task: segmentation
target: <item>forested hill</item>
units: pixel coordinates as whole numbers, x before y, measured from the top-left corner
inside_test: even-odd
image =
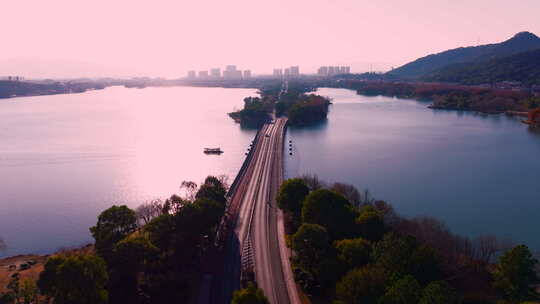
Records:
[[[464,63],[477,63],[494,59],[508,56],[523,52],[534,50],[540,48],[540,38],[529,32],[522,32],[517,34],[512,38],[501,43],[484,45],[472,47],[463,47],[445,51],[440,53],[425,56],[391,71],[387,73],[396,76],[406,78],[418,78],[424,76],[449,65]]]
[[[503,81],[518,81],[526,85],[540,84],[540,48],[537,50],[521,53],[506,57],[473,64],[468,64],[464,63],[451,65],[436,71],[424,77],[423,80],[430,81],[451,82],[469,85],[492,83]]]

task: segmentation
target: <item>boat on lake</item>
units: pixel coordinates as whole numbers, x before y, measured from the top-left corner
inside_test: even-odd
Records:
[[[204,153],[207,154],[220,154],[225,152],[221,150],[221,148],[217,147],[219,148],[204,148]]]

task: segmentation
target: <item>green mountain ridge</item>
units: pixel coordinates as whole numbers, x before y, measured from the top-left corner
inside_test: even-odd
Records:
[[[472,64],[468,63],[464,63],[449,65],[421,78],[427,81],[450,82],[458,83],[467,85],[488,84],[504,81],[518,81],[526,85],[540,84],[540,48],[533,51],[524,52],[509,56]]]
[[[406,64],[387,73],[387,74],[403,78],[420,78],[435,72],[440,69],[444,68],[451,65],[467,63],[478,63],[505,57],[524,52],[540,49],[540,38],[529,32],[520,32],[510,39],[503,42],[499,43],[470,47],[462,47],[426,56]]]

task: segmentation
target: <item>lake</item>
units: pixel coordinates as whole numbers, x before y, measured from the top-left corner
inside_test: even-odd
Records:
[[[8,251],[0,252],[1,256],[32,252],[39,253],[51,252],[61,247],[80,245],[92,241],[88,228],[96,223],[98,213],[114,204],[126,204],[133,208],[148,200],[167,197],[177,192],[183,179],[199,183],[209,174],[227,174],[232,182],[244,159],[244,154],[255,134],[254,130],[243,130],[228,117],[227,113],[242,107],[244,97],[257,94],[254,89],[236,89],[181,87],[134,89],[112,87],[102,90],[79,94],[26,97],[0,100],[0,236],[8,244]],[[202,154],[203,147],[221,147],[225,153],[219,156]]]
[[[471,236],[491,234],[525,243],[539,251],[540,244],[540,134],[530,130],[516,118],[509,118],[503,115],[488,115],[468,112],[433,110],[427,108],[428,103],[387,97],[369,97],[357,95],[353,90],[321,88],[316,93],[333,98],[327,122],[308,128],[288,128],[287,139],[293,141],[293,155],[286,158],[286,176],[292,177],[308,173],[315,174],[326,181],[350,183],[361,189],[368,189],[374,197],[391,203],[400,214],[407,216],[428,215],[436,217],[446,222],[453,232]]]
[[[10,248],[2,256],[24,253],[48,253],[61,247],[76,246],[92,241],[88,228],[96,223],[97,214],[114,204],[126,204],[133,208],[148,200],[167,197],[177,192],[183,180],[201,181],[209,174],[227,174],[232,182],[256,131],[243,129],[225,114],[242,106],[244,97],[257,94],[254,89],[234,89],[183,87],[132,89],[112,87],[104,90],[78,94],[29,97],[0,100],[0,233]],[[374,198],[387,200],[404,216],[430,215],[444,220],[454,232],[466,235],[493,234],[540,249],[540,223],[540,134],[531,131],[516,118],[452,111],[430,110],[424,102],[394,98],[359,96],[352,90],[322,88],[317,93],[334,98],[326,123],[306,128],[288,128],[287,139],[293,141],[294,154],[286,157],[286,176],[292,177],[307,173],[317,173],[322,179],[354,184],[360,189],[368,189]],[[202,148],[217,146],[226,152],[219,156],[202,154]]]

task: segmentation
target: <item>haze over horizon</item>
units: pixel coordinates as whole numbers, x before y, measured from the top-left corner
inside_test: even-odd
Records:
[[[5,42],[9,42],[0,55],[0,75],[18,75],[30,78],[163,76],[172,78],[185,76],[188,69],[202,70],[234,64],[243,69],[250,69],[256,74],[269,74],[273,68],[299,64],[302,73],[313,73],[319,65],[350,65],[354,73],[370,70],[387,70],[426,55],[457,47],[500,42],[510,38],[518,32],[525,31],[540,34],[540,20],[536,16],[540,9],[540,1],[526,0],[510,3],[501,0],[455,1],[431,1],[423,0],[374,2],[370,1],[340,0],[254,1],[245,0],[219,1],[180,1],[158,0],[150,2],[119,0],[115,1],[97,0],[91,3],[79,1],[61,0],[39,1],[24,0],[3,3],[4,16],[0,20]]]

